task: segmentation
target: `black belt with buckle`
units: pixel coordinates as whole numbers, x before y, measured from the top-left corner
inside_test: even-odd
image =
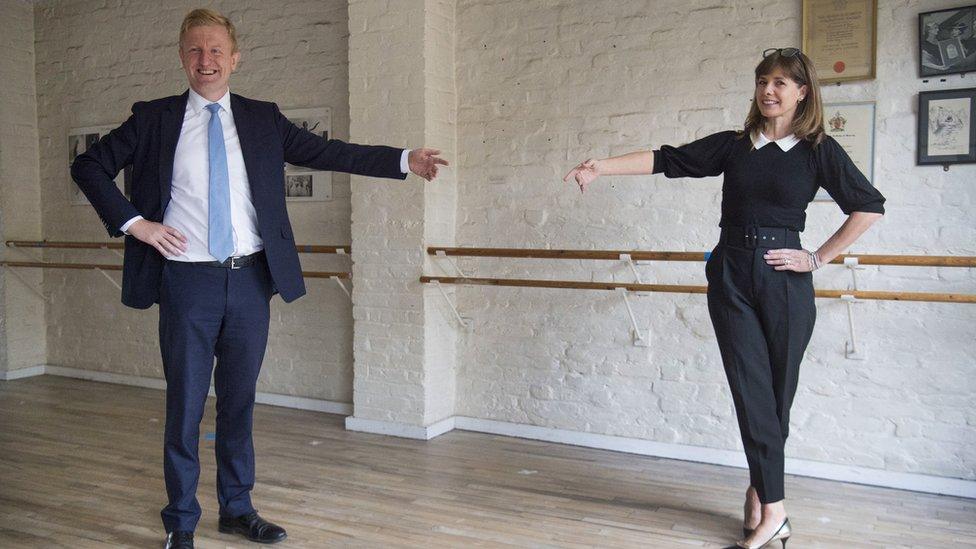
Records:
[[[204,266],[228,268],[231,269],[238,269],[252,265],[264,256],[264,251],[263,250],[244,256],[230,257],[222,262],[215,261],[195,262],[190,262],[191,264]]]
[[[799,249],[801,246],[799,232],[784,228],[751,226],[743,227],[730,226],[722,228],[720,239],[721,243],[737,247],[751,248],[777,248],[782,247]]]

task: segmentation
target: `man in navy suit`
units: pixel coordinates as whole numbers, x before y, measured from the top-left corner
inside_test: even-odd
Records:
[[[179,55],[191,89],[181,95],[133,104],[131,118],[77,158],[72,167],[73,178],[91,202],[112,237],[125,235],[122,300],[128,306],[144,309],[158,302],[160,346],[167,385],[164,467],[168,504],[160,513],[167,533],[166,547],[190,548],[201,511],[195,495],[199,474],[199,429],[212,376],[217,397],[216,446],[220,532],[238,533],[253,541],[273,544],[287,537],[284,529],[259,517],[249,497],[254,483],[252,416],[257,379],[268,339],[270,298],[277,292],[288,303],[306,293],[285,201],[283,163],[370,176],[404,179],[408,170],[430,181],[445,162],[434,149],[405,150],[382,146],[365,146],[324,139],[294,125],[279,112],[277,105],[230,94],[228,81],[240,58],[233,24],[215,11],[200,9],[188,13],[181,26]],[[120,170],[132,165],[131,201],[119,192],[113,181]]]

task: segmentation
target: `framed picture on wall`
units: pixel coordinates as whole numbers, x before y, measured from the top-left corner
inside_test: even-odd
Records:
[[[105,125],[101,126],[69,129],[67,137],[67,161],[70,174],[70,166],[78,155],[83,153],[101,138],[117,127],[117,125]],[[69,175],[68,180],[68,193],[69,203],[73,205],[89,205],[88,200]],[[127,198],[131,197],[131,165],[116,176],[115,183]]]
[[[332,172],[318,171],[285,163],[285,192],[287,201],[328,201],[333,199],[332,180]],[[331,108],[325,107],[294,109],[283,110],[282,114],[298,127],[311,132],[325,139],[332,139],[331,125],[332,121]]]
[[[285,189],[286,199],[290,201],[327,201],[332,200],[331,172],[309,170],[302,172],[297,171],[285,172]]]
[[[976,5],[964,7],[919,13],[919,46],[920,76],[924,78],[950,74],[976,71],[976,34],[974,34],[974,23],[976,23]]]
[[[917,164],[922,165],[934,164],[947,166],[951,164],[976,162],[976,88],[919,92],[917,143]]]
[[[864,174],[868,181],[874,184],[873,169],[874,165],[875,109],[875,102],[846,102],[842,103],[824,103],[824,126],[827,135],[835,139],[850,157],[857,168]],[[831,201],[832,199],[825,190],[820,189],[817,194],[815,200],[820,201]]]
[[[802,50],[813,62],[817,70],[821,84],[855,80],[874,79],[876,72],[877,0],[802,0]]]

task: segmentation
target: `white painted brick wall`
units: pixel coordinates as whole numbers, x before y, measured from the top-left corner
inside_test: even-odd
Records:
[[[765,47],[800,45],[800,2],[787,1],[568,1],[538,2],[461,0],[457,12],[457,81],[459,100],[458,245],[608,249],[709,250],[717,239],[721,180],[667,180],[663,176],[607,178],[583,195],[560,179],[579,160],[688,141],[719,130],[740,127],[749,106],[753,69]],[[610,292],[468,287],[459,290],[461,313],[475,318],[474,330],[459,338],[459,415],[723,449],[739,448],[737,427],[703,296],[657,294],[633,299],[638,320],[652,329],[651,349],[630,346],[630,322],[620,297]],[[794,457],[889,470],[976,479],[976,385],[974,381],[976,306],[872,301],[856,306],[858,337],[869,353],[866,362],[845,360],[843,353],[847,330],[846,305],[818,299],[819,322],[802,368],[787,453]],[[919,90],[971,87],[968,77],[923,83],[917,76],[917,13],[958,3],[880,0],[879,5],[878,80],[825,88],[826,101],[873,100],[877,102],[875,182],[888,198],[888,216],[857,243],[854,252],[976,255],[976,226],[972,212],[975,166],[915,167],[915,98]],[[461,267],[478,275],[593,280],[633,280],[629,269],[613,262],[465,260]],[[976,293],[976,276],[972,270],[870,267],[859,274],[861,288]],[[704,284],[703,264],[662,263],[639,267],[646,282]],[[832,203],[810,205],[804,243],[817,246],[844,220]],[[815,275],[817,287],[846,288],[851,278],[841,267],[829,267]]]
[[[740,125],[747,109],[754,66],[763,47],[799,44],[799,2],[777,1],[460,1],[393,2],[358,0],[346,2],[260,3],[217,3],[239,26],[245,57],[233,83],[235,91],[289,106],[333,106],[335,132],[364,142],[441,146],[458,167],[438,186],[357,178],[351,193],[346,179],[336,175],[336,202],[302,205],[291,212],[301,242],[354,242],[355,308],[327,282],[309,281],[311,295],[290,306],[275,305],[272,338],[260,390],[350,401],[353,352],[356,359],[355,402],[358,417],[426,425],[447,413],[455,370],[459,415],[726,449],[738,447],[738,433],[702,295],[637,296],[635,313],[653,332],[650,350],[630,346],[629,321],[618,295],[602,292],[466,287],[451,292],[476,327],[459,336],[438,293],[415,282],[421,271],[438,272],[422,248],[433,243],[486,246],[706,250],[715,243],[720,199],[718,179],[611,178],[581,197],[560,177],[580,159],[681,142]],[[858,334],[870,357],[864,363],[844,360],[845,305],[819,300],[819,324],[803,368],[788,453],[807,459],[971,479],[976,478],[973,332],[976,311],[972,306],[886,302],[857,305]],[[66,128],[123,120],[131,101],[181,92],[185,83],[174,52],[177,25],[191,5],[142,2],[116,7],[93,1],[41,2],[35,8],[39,137],[45,238],[104,239],[94,213],[67,203],[63,143]],[[853,251],[974,255],[973,166],[954,166],[951,171],[914,167],[915,95],[919,90],[969,86],[959,76],[926,84],[914,77],[917,13],[952,3],[881,0],[879,9],[878,80],[826,89],[830,101],[874,99],[878,108],[876,182],[889,199],[887,218],[860,241]],[[47,311],[52,363],[138,375],[159,375],[154,315],[121,308],[116,290],[96,274],[48,274],[44,281],[55,302]],[[629,269],[609,262],[468,260],[461,265],[474,274],[590,280],[631,280]],[[858,275],[864,288],[974,293],[974,273],[968,270],[872,267]],[[640,266],[645,281],[703,284],[701,263]],[[812,204],[805,241],[819,244],[843,219],[835,205]],[[832,266],[816,275],[819,287],[846,287],[850,277]],[[455,57],[454,74],[426,61]],[[343,258],[321,258],[323,269],[345,266]]]
[[[0,169],[0,237],[4,240],[19,238],[33,239],[40,236],[40,195],[38,188],[37,124],[34,73],[34,38],[33,9],[29,1],[13,0],[0,5],[0,45],[5,53],[0,60]],[[19,278],[3,269],[0,273],[0,370],[14,370],[43,364],[45,359],[44,320],[44,302],[24,285],[25,281],[36,289],[41,287],[42,275],[38,270],[18,269]],[[17,251],[4,248],[0,255],[4,260],[21,261],[29,258]]]
[[[435,183],[424,183],[412,176],[404,183],[354,178],[352,229],[355,265],[353,274],[358,283],[353,297],[355,326],[355,416],[360,419],[426,426],[454,415],[456,386],[456,327],[445,313],[441,294],[434,288],[422,286],[417,280],[429,265],[424,248],[429,241],[453,244],[457,195],[455,171],[446,169]],[[368,0],[350,2],[350,93],[351,133],[356,140],[441,148],[445,157],[456,159],[456,97],[454,69],[455,0],[431,0],[394,3]]]
[[[354,384],[354,413],[357,418],[420,425],[425,425],[425,351],[424,290],[417,281],[425,265],[423,249],[425,200],[423,183],[413,177],[404,182],[353,176],[352,199],[352,241],[354,252],[353,278],[358,281],[353,293],[355,379]],[[388,2],[365,0],[349,2],[349,71],[351,136],[355,142],[418,146],[425,138],[423,31],[424,5],[418,1],[398,3],[394,10]]]
[[[44,238],[55,240],[107,240],[101,224],[89,206],[73,206],[68,203],[69,174],[65,160],[66,131],[71,128],[123,122],[133,102],[182,93],[187,86],[177,53],[177,38],[182,17],[200,3],[187,1],[159,3],[146,1],[120,3],[83,0],[70,2],[42,1],[35,8],[41,170]],[[344,0],[262,1],[208,3],[229,17],[237,27],[243,59],[231,81],[232,91],[249,97],[277,102],[282,108],[332,107],[334,135],[348,140],[347,8]],[[140,376],[161,377],[156,310],[136,311],[120,305],[118,290],[97,273],[47,271],[44,285],[53,298],[47,317],[50,364]],[[274,298],[270,342],[258,387],[259,391],[346,402],[352,401],[352,319],[349,298],[329,280],[309,279],[307,296],[289,306]],[[293,203],[288,208],[298,243],[345,244],[350,241],[350,203],[349,176],[334,173],[333,201]],[[349,270],[349,258],[302,254],[305,270]],[[50,260],[118,262],[117,256],[103,252],[72,253],[48,252]]]
[[[425,145],[440,149],[443,156],[453,163],[457,158],[457,97],[455,80],[456,0],[426,0],[424,55],[425,61]],[[436,288],[425,287],[425,354],[427,386],[426,391],[425,424],[430,424],[454,415],[456,395],[456,354],[458,326],[450,309]],[[442,169],[436,181],[425,185],[424,244],[454,245],[455,240],[457,197],[457,170],[452,167]],[[452,300],[456,300],[454,289],[450,288],[448,294]],[[425,270],[429,270],[434,266],[428,260]]]

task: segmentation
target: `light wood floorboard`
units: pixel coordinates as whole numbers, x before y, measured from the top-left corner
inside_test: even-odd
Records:
[[[290,538],[278,547],[567,547],[720,547],[733,542],[741,526],[741,500],[748,474],[744,470],[481,434],[455,431],[426,442],[344,431],[342,416],[258,405],[254,416],[258,480],[252,499],[263,516],[287,528]],[[0,547],[160,547],[163,534],[158,512],[165,503],[161,461],[164,395],[161,391],[47,376],[0,382]],[[976,547],[976,501],[788,476],[788,508],[796,532],[788,547]],[[259,547],[236,537],[217,533],[213,446],[213,402],[202,424],[200,502],[204,512],[196,534],[198,548]]]

